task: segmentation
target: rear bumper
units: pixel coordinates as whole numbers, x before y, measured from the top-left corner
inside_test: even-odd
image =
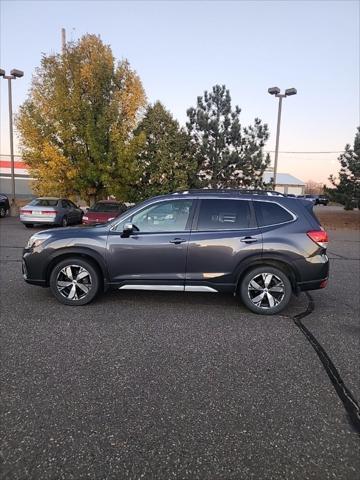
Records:
[[[328,282],[328,278],[324,278],[324,279],[312,281],[302,282],[297,283],[298,291],[306,291],[313,290],[322,289],[326,287]]]
[[[56,216],[46,216],[26,215],[20,215],[20,221],[25,224],[56,224],[60,217]]]
[[[303,291],[321,289],[326,287],[329,276],[329,260],[325,252],[317,255],[297,261],[296,266],[299,276],[296,283],[296,287],[298,291]]]

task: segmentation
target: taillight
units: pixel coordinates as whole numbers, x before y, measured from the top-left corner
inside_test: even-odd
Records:
[[[326,231],[322,230],[317,230],[315,231],[311,231],[307,232],[308,237],[320,246],[324,248],[327,248],[328,244],[328,235]]]
[[[21,209],[20,212],[22,214],[26,215],[30,214],[31,216],[32,212],[31,210],[25,210]]]

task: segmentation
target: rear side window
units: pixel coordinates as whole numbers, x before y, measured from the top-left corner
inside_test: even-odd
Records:
[[[279,205],[275,203],[269,202],[254,201],[254,205],[255,211],[259,226],[263,226],[274,225],[284,223],[293,220],[293,216],[289,212]]]
[[[235,200],[209,199],[207,200],[201,200],[200,208],[197,226],[197,230],[202,231],[219,230],[242,229],[250,227],[251,216],[249,202],[244,200]]]

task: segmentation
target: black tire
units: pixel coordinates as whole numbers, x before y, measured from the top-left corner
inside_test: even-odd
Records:
[[[33,228],[34,226],[34,224],[28,223],[26,224],[24,224],[26,228]]]
[[[64,260],[55,265],[50,275],[50,289],[57,300],[62,304],[74,306],[81,306],[90,303],[98,293],[100,288],[100,276],[96,267],[89,261],[76,257],[72,257]],[[81,273],[85,273],[84,269],[89,275],[78,280],[77,276]],[[63,270],[70,267],[71,275],[65,274]],[[88,288],[88,293],[85,294],[84,289],[78,286],[80,283],[84,287]],[[77,281],[77,283],[73,283],[72,279]],[[70,285],[64,286],[67,282]]]
[[[7,215],[7,211],[4,207],[0,207],[0,218],[4,218]]]
[[[292,292],[292,288],[291,283],[287,275],[281,270],[277,268],[264,265],[260,267],[255,268],[248,272],[242,280],[239,289],[242,302],[252,311],[258,314],[267,315],[271,315],[279,313],[287,306],[291,298]],[[266,273],[270,276],[265,277]],[[270,281],[267,286],[265,284]]]
[[[68,219],[66,215],[64,216],[63,217],[60,224],[61,227],[67,227],[68,225]]]

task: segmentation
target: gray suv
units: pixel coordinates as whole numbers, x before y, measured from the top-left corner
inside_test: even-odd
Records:
[[[161,290],[196,292],[231,292],[240,296],[243,303],[252,311],[261,314],[276,314],[286,307],[293,293],[297,294],[301,291],[324,288],[327,284],[329,264],[326,252],[328,238],[312,211],[312,203],[301,199],[230,190],[192,190],[152,198],[134,207],[107,224],[86,228],[66,228],[39,232],[31,237],[23,252],[23,276],[28,283],[49,287],[56,298],[65,305],[86,305],[100,292],[108,289]]]

